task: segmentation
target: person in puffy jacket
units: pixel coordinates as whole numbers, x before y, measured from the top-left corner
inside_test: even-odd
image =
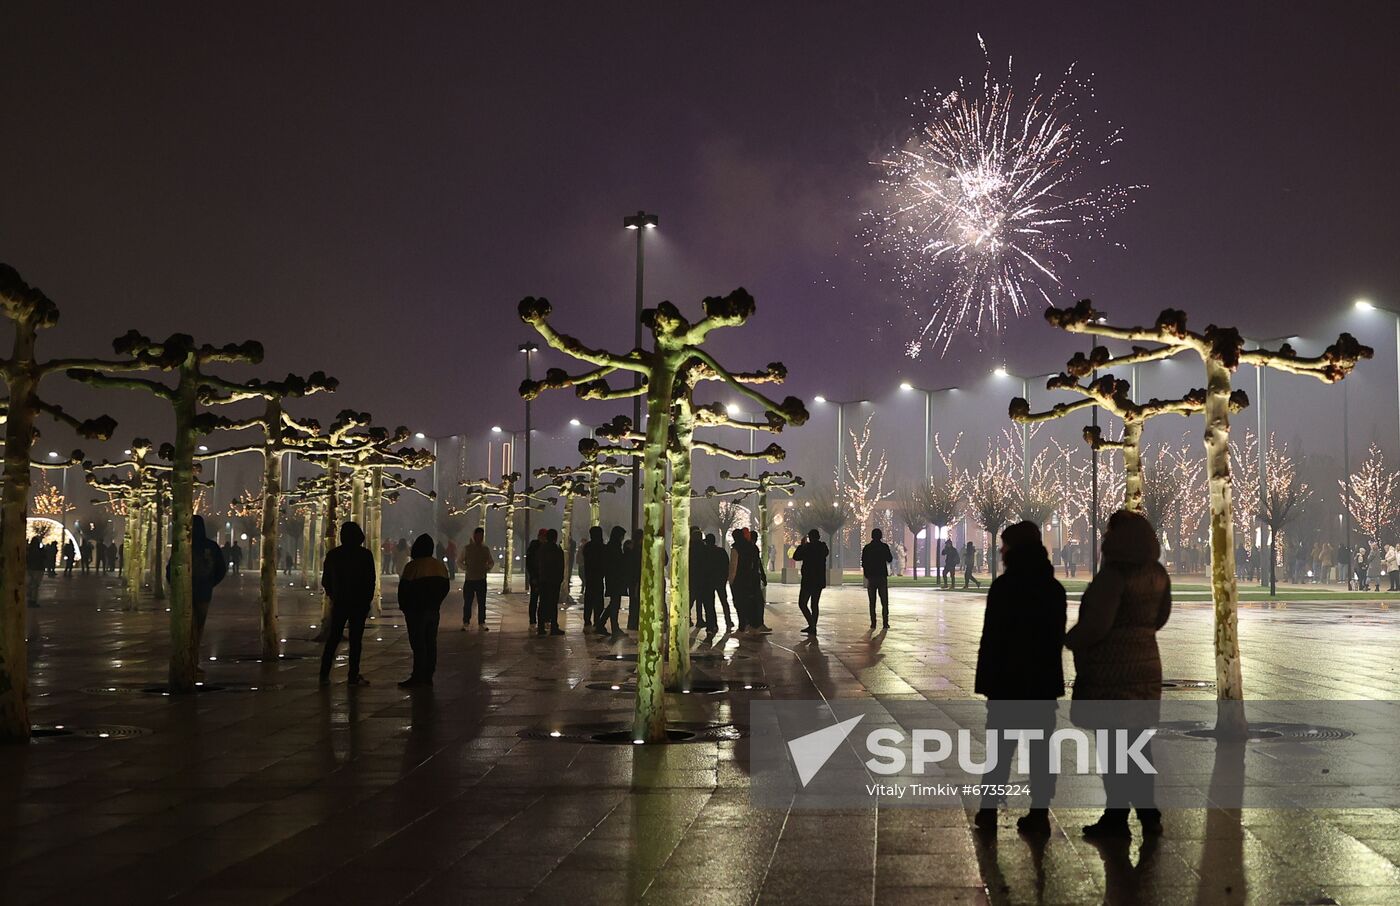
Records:
[[[355,522],[345,522],[340,529],[340,544],[327,553],[323,566],[322,585],[332,604],[331,622],[327,630],[320,671],[321,684],[328,683],[336,652],[345,628],[349,626],[349,655],[347,685],[369,685],[368,681],[359,672],[363,631],[370,610],[376,583],[376,566],[374,556],[364,545],[365,535]]]
[[[1152,525],[1143,515],[1122,509],[1110,517],[1102,544],[1103,566],[1082,595],[1077,624],[1065,635],[1066,646],[1073,652],[1076,675],[1072,697],[1075,703],[1132,700],[1151,702],[1151,706],[1134,710],[1129,716],[1132,726],[1115,725],[1114,729],[1127,729],[1131,739],[1136,729],[1155,725],[1162,686],[1162,669],[1156,634],[1168,621],[1171,611],[1171,582],[1160,561],[1160,545]],[[1155,808],[1153,774],[1131,771],[1121,774],[1106,772],[1103,777],[1108,804],[1099,821],[1082,829],[1086,838],[1128,838],[1128,806],[1135,807],[1144,834],[1161,834],[1161,813]],[[1071,714],[1077,725],[1094,726],[1093,718],[1082,719],[1073,707]],[[1150,742],[1141,750],[1150,762]]]
[[[413,655],[413,669],[409,678],[399,683],[399,687],[432,686],[435,669],[437,636],[440,618],[440,607],[450,590],[450,579],[445,563],[435,555],[433,539],[426,533],[415,539],[410,551],[411,559],[405,566],[399,580],[398,593],[399,605],[405,616],[408,637]]]
[[[1040,740],[1029,740],[1031,811],[1016,822],[1019,832],[1046,837],[1050,832],[1048,810],[1055,788],[1055,774],[1050,771],[1049,738],[1056,725],[1056,700],[1065,693],[1062,654],[1067,616],[1066,592],[1057,579],[1038,526],[1026,520],[1007,527],[1001,534],[1002,574],[993,580],[988,592],[975,672],[975,692],[987,697],[987,729],[1039,729]],[[1018,742],[1001,740],[995,765],[982,778],[981,783],[994,786],[1006,783]],[[1000,796],[985,796],[974,823],[981,831],[995,831]]]

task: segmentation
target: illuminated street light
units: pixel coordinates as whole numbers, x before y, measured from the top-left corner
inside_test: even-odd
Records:
[[[492,433],[501,433],[503,429],[499,425],[495,425],[490,428]]]
[[[1368,312],[1375,310],[1376,306],[1368,300],[1364,299],[1359,299],[1354,302],[1354,307],[1359,310]]]
[[[634,341],[634,348],[640,351],[643,347],[642,326],[644,273],[643,235],[659,226],[659,216],[639,209],[634,215],[625,216],[623,221],[625,229],[636,231]],[[636,537],[639,521],[640,485],[640,457],[632,457],[631,468],[629,521],[630,525],[630,537]],[[632,399],[632,424],[635,430],[643,430],[641,403],[642,394],[638,392]],[[639,391],[642,385],[640,373],[634,375],[633,388]]]
[[[569,424],[574,427],[577,427],[581,425],[580,419],[576,418],[572,418],[569,420]]]

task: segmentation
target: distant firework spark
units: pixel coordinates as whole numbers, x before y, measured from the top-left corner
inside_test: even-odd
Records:
[[[1024,102],[1011,88],[1011,60],[1007,64],[1004,82],[993,75],[989,56],[979,96],[961,79],[953,92],[923,94],[913,115],[920,125],[915,135],[874,164],[881,168],[879,209],[868,212],[864,239],[875,261],[894,264],[894,277],[911,309],[925,322],[905,351],[914,358],[931,346],[943,354],[958,334],[1000,333],[1008,319],[1026,315],[1033,300],[1051,301],[1050,293],[1064,285],[1062,270],[1072,259],[1066,242],[1104,240],[1107,222],[1126,207],[1136,186],[1085,187],[1089,168],[1108,164],[1107,150],[1121,139],[1114,128],[1103,139],[1093,139],[1079,117],[1078,104],[1093,94],[1087,79],[1076,79],[1072,65],[1058,87],[1047,93],[1037,75]]]

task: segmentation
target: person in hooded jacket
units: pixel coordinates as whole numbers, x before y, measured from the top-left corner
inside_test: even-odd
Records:
[[[204,519],[199,515],[193,515],[191,523],[191,580],[192,612],[191,641],[197,663],[214,587],[222,581],[227,573],[228,565],[218,544],[207,536]],[[171,575],[171,562],[167,561],[165,573],[168,583]],[[196,677],[203,679],[204,671],[196,666]]]
[[[619,617],[622,597],[627,594],[630,584],[624,546],[627,530],[616,524],[610,534],[605,557],[605,589],[607,601],[606,608],[596,623],[596,633],[605,635],[609,632],[607,625],[611,621],[611,634],[615,637],[623,634],[619,621]]]
[[[398,603],[405,616],[408,637],[413,655],[413,668],[409,678],[399,683],[399,687],[432,686],[435,669],[437,636],[440,618],[440,607],[450,590],[450,578],[444,561],[435,555],[433,540],[426,532],[415,539],[410,550],[411,558],[401,574],[398,589]]]
[[[596,525],[589,528],[589,539],[580,549],[583,590],[583,633],[594,630],[603,618],[608,551],[601,526]]]
[[[323,565],[322,585],[332,604],[331,624],[328,629],[321,662],[320,679],[322,684],[328,683],[336,652],[345,628],[349,626],[349,655],[347,685],[369,685],[368,681],[359,672],[363,631],[373,598],[377,575],[374,555],[363,546],[365,538],[363,531],[355,522],[346,522],[339,529],[340,544],[327,553]]]
[[[1001,534],[1002,575],[993,580],[988,592],[975,673],[975,692],[987,697],[987,730],[1027,729],[1041,731],[1041,739],[1029,741],[1031,810],[1016,823],[1021,833],[1043,836],[1050,834],[1048,808],[1055,789],[1056,776],[1050,769],[1049,739],[1056,723],[1056,700],[1064,694],[1062,654],[1067,616],[1066,592],[1057,579],[1038,526],[1026,520],[1007,527]],[[992,786],[1006,784],[1018,741],[1002,739],[992,768],[979,781]],[[1000,797],[985,796],[973,823],[982,831],[995,831]]]
[[[1122,724],[1126,719],[1129,738],[1156,723],[1162,685],[1162,669],[1156,634],[1168,621],[1171,611],[1171,582],[1160,561],[1160,545],[1152,525],[1143,515],[1122,509],[1110,516],[1102,542],[1103,566],[1084,591],[1076,625],[1066,634],[1065,643],[1073,653],[1076,673],[1072,698],[1076,706],[1081,702],[1138,700],[1152,703],[1115,719],[1114,729],[1125,729]],[[1153,775],[1137,770],[1130,760],[1127,773],[1103,773],[1107,807],[1099,821],[1082,829],[1085,837],[1127,839],[1130,835],[1128,820],[1129,805],[1135,807],[1144,835],[1156,835],[1162,832],[1161,813],[1155,807]],[[1087,721],[1072,707],[1071,716],[1079,726],[1093,726],[1095,722],[1088,705],[1083,708]],[[1150,741],[1141,752],[1150,764]]]

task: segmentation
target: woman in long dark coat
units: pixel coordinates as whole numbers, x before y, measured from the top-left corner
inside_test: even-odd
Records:
[[[1077,725],[1093,726],[1103,718],[1078,702],[1141,700],[1155,703],[1114,717],[1127,720],[1130,730],[1154,725],[1161,694],[1162,670],[1156,635],[1169,618],[1171,610],[1171,581],[1160,561],[1160,545],[1152,525],[1143,515],[1122,509],[1110,517],[1102,543],[1103,565],[1082,596],[1077,624],[1066,633],[1066,646],[1073,652],[1075,667],[1072,714]],[[1082,829],[1086,837],[1121,838],[1129,837],[1128,810],[1134,805],[1144,834],[1161,834],[1161,813],[1155,808],[1153,775],[1130,770],[1127,774],[1104,773],[1103,777],[1108,806],[1099,821]],[[1150,761],[1150,744],[1142,752]]]

